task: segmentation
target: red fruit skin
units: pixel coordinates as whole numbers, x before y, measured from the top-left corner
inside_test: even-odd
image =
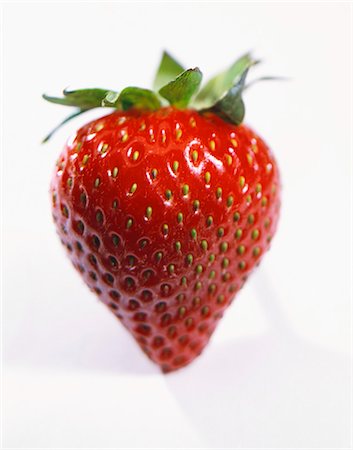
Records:
[[[72,262],[87,284],[120,320],[135,338],[144,352],[166,372],[177,369],[190,363],[204,348],[227,307],[268,248],[276,229],[280,203],[280,183],[277,165],[265,142],[245,125],[233,126],[213,114],[202,115],[196,111],[164,108],[154,112],[116,112],[92,122],[81,128],[65,147],[57,163],[51,185],[53,217],[60,237]]]

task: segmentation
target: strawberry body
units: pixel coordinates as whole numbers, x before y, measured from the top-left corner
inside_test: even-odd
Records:
[[[88,285],[120,320],[135,338],[145,353],[165,371],[174,370],[191,362],[204,348],[227,307],[268,248],[276,227],[279,209],[279,176],[276,163],[264,141],[245,125],[231,125],[212,113],[202,114],[190,109],[183,110],[167,107],[151,112],[126,111],[116,112],[92,122],[81,128],[65,147],[57,163],[51,186],[54,219],[62,242],[68,250],[69,257]]]

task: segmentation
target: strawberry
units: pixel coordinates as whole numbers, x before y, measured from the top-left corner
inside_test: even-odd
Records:
[[[228,306],[269,247],[278,220],[280,184],[277,165],[267,145],[254,131],[241,123],[244,115],[244,106],[241,96],[248,70],[256,62],[248,55],[243,56],[225,72],[214,78],[196,95],[202,76],[198,69],[185,70],[165,52],[155,82],[158,94],[145,89],[129,87],[119,93],[102,89],[88,89],[64,92],[64,98],[44,97],[49,101],[79,108],[70,118],[93,108],[103,106],[115,108],[113,112],[82,127],[63,149],[56,166],[51,185],[53,217],[62,243],[66,248],[70,259],[89,287],[132,334],[144,352],[166,372],[177,369],[190,363],[205,347]]]

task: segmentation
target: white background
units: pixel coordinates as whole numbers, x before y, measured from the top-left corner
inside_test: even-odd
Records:
[[[351,205],[352,47],[352,9],[348,3],[226,3],[123,3],[3,4],[2,92],[3,260],[3,448],[181,447],[226,448],[342,448],[351,446],[351,351],[350,254]],[[280,226],[272,248],[224,318],[209,347],[193,365],[165,377],[144,356],[124,330],[87,289],[65,256],[51,222],[48,187],[54,163],[68,135],[99,111],[66,126],[47,146],[40,146],[40,140],[68,111],[41,101],[42,92],[57,94],[63,87],[106,87],[118,90],[127,85],[150,86],[162,48],[168,49],[187,66],[199,66],[209,75],[227,66],[238,56],[251,48],[264,62],[253,74],[287,75],[291,81],[259,83],[246,94],[247,121],[269,142],[281,167],[283,183],[283,206]]]

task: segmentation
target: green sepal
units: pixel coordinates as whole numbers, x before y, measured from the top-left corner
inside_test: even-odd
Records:
[[[186,108],[194,94],[198,91],[200,85],[202,80],[202,72],[197,68],[189,69],[183,72],[174,80],[170,82],[159,90],[159,94],[169,102],[173,106],[180,108]]]
[[[162,87],[168,83],[173,80],[185,70],[168,52],[164,51],[158,68],[155,77],[154,81],[153,86],[154,91],[158,92]]]
[[[258,80],[264,80],[279,79],[274,77],[263,77],[245,85],[245,80],[249,69],[258,62],[248,53],[237,60],[226,70],[209,80],[203,88],[198,92],[202,79],[202,73],[198,68],[186,70],[172,57],[164,51],[154,82],[155,91],[134,87],[128,87],[119,92],[99,88],[72,90],[63,90],[63,97],[53,97],[43,94],[43,98],[52,103],[75,107],[76,111],[57,126],[42,142],[48,141],[55,131],[70,120],[91,109],[101,107],[106,107],[124,111],[134,108],[139,110],[154,111],[168,104],[181,109],[189,107],[202,112],[211,111],[220,116],[225,120],[237,125],[241,123],[244,117],[245,109],[242,98],[242,94],[245,89]]]
[[[109,91],[104,98],[101,105],[103,107],[114,107],[115,103],[116,104],[119,97],[119,93],[114,91]]]
[[[253,59],[249,53],[247,53],[237,60],[226,70],[210,79],[200,91],[193,102],[193,106],[198,109],[204,109],[209,108],[216,104],[238,81],[241,77],[245,70],[258,63],[259,61]]]
[[[95,88],[90,89],[82,89],[70,91],[64,89],[62,98],[47,96],[45,93],[43,96],[44,99],[52,103],[68,106],[78,107],[85,110],[103,106],[102,103],[108,93],[113,92],[106,89]]]
[[[123,89],[117,99],[116,107],[123,110],[127,110],[132,108],[142,110],[149,110],[153,111],[161,107],[160,101],[157,96],[153,91],[136,87],[128,87]]]
[[[247,83],[244,87],[243,91],[247,90],[250,87],[259,82],[266,81],[288,81],[289,79],[288,77],[276,76],[261,76]]]
[[[120,110],[127,110],[133,108],[143,110],[155,110],[161,107],[160,101],[155,93],[151,90],[134,87],[126,87],[120,94],[114,91],[101,89],[84,89],[73,91],[63,90],[64,98],[51,97],[44,94],[43,98],[50,102],[66,106],[78,107],[80,109],[65,119],[47,135],[42,142],[46,143],[60,127],[79,115],[91,109],[102,107],[108,107]]]
[[[214,105],[210,108],[206,109],[206,111],[211,111],[215,113],[224,120],[232,123],[238,125],[243,121],[245,113],[245,108],[244,103],[242,99],[242,93],[244,89],[246,77],[249,69],[246,69],[242,74],[238,82],[229,90],[225,96]]]
[[[83,110],[79,109],[81,110],[79,110],[67,117],[52,130],[42,141],[42,143],[45,143],[49,141],[49,140],[56,131],[61,128],[61,127],[72,119],[78,116],[87,111],[87,109]]]

